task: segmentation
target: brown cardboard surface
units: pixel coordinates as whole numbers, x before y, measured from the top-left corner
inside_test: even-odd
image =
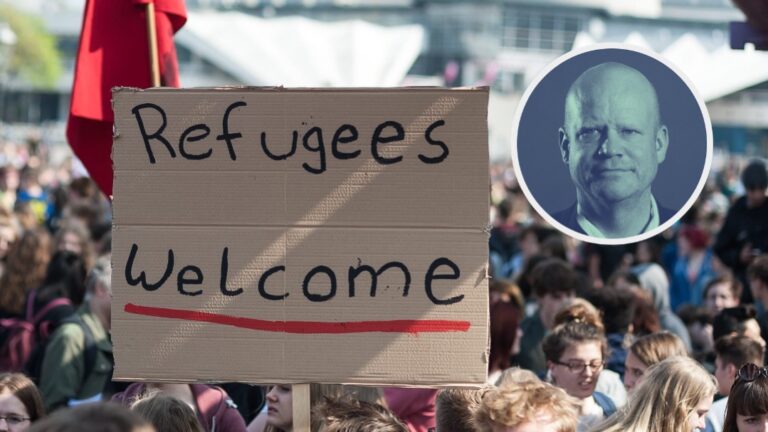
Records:
[[[116,363],[115,376],[121,379],[157,381],[237,381],[257,383],[306,382],[408,385],[475,385],[484,383],[487,365],[487,222],[488,214],[487,89],[375,89],[244,89],[219,90],[119,89],[113,93],[116,133],[112,155],[115,166],[112,329]],[[334,156],[332,138],[342,124],[353,126],[359,139],[338,145],[340,152],[361,151],[358,157],[345,159]],[[377,126],[389,121],[402,125],[402,139],[374,146],[371,141]],[[271,160],[263,150],[260,135],[264,133],[274,154],[289,151],[293,130],[299,131],[296,152],[284,160]],[[149,140],[155,160],[152,164],[142,134],[152,135],[163,122],[159,109],[166,117],[161,133],[175,152],[175,158],[156,137]],[[307,146],[317,148],[322,134],[326,160],[303,146],[302,133],[312,130]],[[181,135],[192,126],[186,138],[208,135],[182,144],[188,155],[211,155],[197,160],[185,159],[180,150]],[[241,135],[231,140],[234,157],[224,139],[223,115],[234,102],[227,123],[228,133]],[[373,157],[377,150],[381,158],[403,158],[388,165]],[[389,125],[382,136],[393,136],[397,130]],[[149,286],[144,288],[138,278],[143,271]],[[378,271],[374,293],[371,275]],[[447,149],[445,160],[433,163]]]

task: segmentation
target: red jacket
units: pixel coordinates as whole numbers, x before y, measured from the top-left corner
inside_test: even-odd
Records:
[[[429,429],[436,427],[435,408],[435,402],[437,390],[430,389],[408,388],[384,388],[384,396],[387,404],[391,411],[406,424],[411,432],[428,432]]]

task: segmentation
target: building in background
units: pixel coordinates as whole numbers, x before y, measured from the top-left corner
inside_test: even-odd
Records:
[[[277,0],[187,0],[189,21],[176,38],[183,86],[260,85],[398,85],[443,85],[454,86],[491,85],[492,91],[489,112],[489,136],[492,160],[508,159],[514,113],[523,91],[550,61],[575,47],[604,42],[626,42],[649,48],[665,56],[689,77],[706,100],[713,123],[715,146],[727,152],[748,155],[768,155],[768,53],[729,49],[728,22],[745,20],[742,13],[727,0]],[[17,5],[41,17],[58,40],[66,70],[54,90],[40,91],[22,82],[12,81],[4,88],[6,107],[2,115],[3,122],[62,123],[66,116],[83,0],[16,0]]]

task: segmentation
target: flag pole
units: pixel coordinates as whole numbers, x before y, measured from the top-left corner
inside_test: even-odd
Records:
[[[146,5],[147,35],[148,34],[149,51],[151,70],[151,82],[152,87],[157,87],[161,86],[160,79],[159,62],[157,44],[157,37],[155,19],[155,10],[153,1],[149,1]]]

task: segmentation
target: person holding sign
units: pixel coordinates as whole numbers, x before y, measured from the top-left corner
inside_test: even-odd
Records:
[[[664,161],[669,143],[669,133],[661,118],[656,90],[649,80],[638,70],[620,63],[606,62],[588,69],[573,82],[566,96],[564,125],[559,129],[559,146],[563,162],[568,166],[571,178],[576,188],[576,204],[552,216],[561,223],[576,232],[599,238],[623,238],[642,234],[655,228],[674,215],[674,211],[660,206],[651,192],[651,185],[657,174],[658,165]]]

